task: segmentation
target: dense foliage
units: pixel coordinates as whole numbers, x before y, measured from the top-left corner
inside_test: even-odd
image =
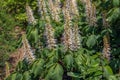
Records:
[[[6,80],[120,80],[120,49],[119,51],[120,43],[120,1],[118,0],[60,0],[28,0],[24,1],[20,0],[5,0],[7,1],[2,0],[2,3],[0,3],[0,10],[1,8],[0,17],[0,46],[0,62],[0,76]]]

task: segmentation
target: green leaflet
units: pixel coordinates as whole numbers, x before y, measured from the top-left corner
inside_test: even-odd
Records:
[[[109,80],[118,80],[116,77],[116,76],[111,75],[109,78]]]
[[[11,76],[11,80],[16,80],[17,73],[16,73]]]
[[[67,75],[72,77],[79,78],[80,78],[80,73],[68,72]]]
[[[115,22],[120,15],[120,8],[114,8],[109,11],[109,15],[107,19],[109,22],[113,22],[111,21]]]
[[[23,79],[23,75],[19,73],[15,73],[11,75],[6,79],[4,80],[25,80],[27,79]]]
[[[6,79],[4,80],[17,80],[16,77],[17,77],[17,73],[15,73],[11,75]]]
[[[33,74],[34,72],[34,77],[35,77],[42,74],[43,69],[44,61],[43,59],[38,60],[40,61],[35,62],[33,66],[31,71],[32,71]]]
[[[38,36],[39,38],[38,33],[38,29],[36,28],[32,30],[30,34],[30,40],[31,38],[33,42],[36,43],[38,40]]]
[[[96,43],[97,42],[96,37],[95,35],[90,35],[92,36],[89,36],[87,41],[86,44],[89,48],[92,48]]]
[[[68,70],[69,69],[73,66],[74,61],[73,58],[73,56],[71,54],[69,54],[64,57],[64,62]]]
[[[113,75],[113,72],[110,66],[105,66],[104,69],[104,75],[108,80],[109,76]]]
[[[23,80],[23,75],[19,73],[16,75],[16,80]]]
[[[120,0],[111,0],[113,1],[113,5],[116,7],[120,6]]]
[[[23,80],[31,80],[31,77],[29,73],[31,72],[27,71],[23,74]]]
[[[45,80],[62,80],[64,70],[63,72],[63,70],[62,66],[60,64],[56,63],[51,67],[49,68],[51,69],[49,69],[47,74],[45,78]]]

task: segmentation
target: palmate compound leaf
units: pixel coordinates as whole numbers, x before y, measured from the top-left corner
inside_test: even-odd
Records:
[[[88,62],[88,60],[85,55],[81,54],[79,54],[75,59],[75,63],[76,67],[78,70],[79,71],[80,71],[84,73],[86,69],[86,66]]]
[[[32,69],[33,70],[31,70],[34,75],[34,77],[38,76],[39,74],[40,76],[43,70],[44,64],[45,61],[42,59],[40,59],[34,63]]]
[[[85,54],[79,54],[75,59],[75,63],[78,65],[88,65],[89,61],[89,56]]]
[[[61,65],[57,63],[56,63],[51,67],[50,67],[45,78],[45,80],[62,80],[63,73],[64,73],[63,69]]]
[[[65,56],[64,59],[65,64],[68,70],[69,69],[73,66],[74,61],[73,58],[73,56],[71,54],[69,54]]]
[[[91,48],[96,44],[97,40],[96,35],[91,35],[90,37],[89,35],[87,42],[86,43],[87,47]]]

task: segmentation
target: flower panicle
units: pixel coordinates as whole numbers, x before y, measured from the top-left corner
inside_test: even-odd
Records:
[[[67,0],[65,5],[63,11],[65,22],[64,28],[64,32],[63,36],[64,40],[63,42],[65,46],[65,50],[69,50],[67,49],[73,50],[73,51],[78,49],[80,45],[80,38],[78,26],[77,24],[73,24],[72,19],[74,19],[72,18],[77,15],[71,15],[70,13],[72,13],[71,6],[73,3],[72,3],[68,0]],[[72,17],[70,16],[74,16]]]
[[[22,37],[23,48],[25,57],[23,58],[25,58],[30,62],[34,61],[35,59],[35,57],[33,53],[30,45],[26,37],[26,34],[23,34]]]
[[[42,19],[48,21],[46,22],[50,22],[50,18],[47,6],[47,2],[44,0],[37,0],[38,2],[38,6],[39,10],[38,10]]]
[[[53,20],[55,20],[57,22],[61,21],[60,20],[60,15],[59,17],[60,13],[60,5],[59,7],[60,2],[61,1],[57,0],[53,2],[53,0],[49,0],[48,3],[50,12]]]
[[[103,56],[108,59],[109,62],[110,58],[111,48],[110,46],[109,39],[109,35],[105,35],[103,38],[103,45],[104,43],[103,52]]]
[[[96,21],[97,23],[96,14],[96,6],[90,1],[92,0],[85,0],[83,1],[85,5],[86,17],[86,19],[90,26],[97,26]]]
[[[64,44],[66,48],[66,50],[69,49],[73,51],[77,50],[78,48],[79,50],[80,44],[80,38],[78,26],[77,22],[76,24],[77,20],[76,16],[79,16],[79,11],[78,13],[77,5],[75,0],[70,0],[72,1],[67,0],[63,10],[65,11],[63,11],[65,20],[64,31]],[[74,25],[72,20],[74,19],[75,23]]]
[[[36,23],[36,21],[33,15],[33,12],[30,6],[28,5],[30,4],[26,4],[26,12],[27,16],[28,24],[35,25]]]
[[[64,20],[65,20],[64,29],[63,38],[63,42],[65,46],[64,45],[66,51],[67,50],[72,48],[70,47],[72,44],[72,38],[71,40],[72,36],[71,38],[72,31],[71,24],[71,18],[69,13],[70,7],[69,5],[69,1],[67,0],[63,8]]]
[[[110,46],[110,37],[108,32],[104,35],[103,40],[103,46],[104,44],[103,51],[103,56],[109,60],[110,60],[111,47]],[[109,24],[107,20],[106,19],[106,12],[103,12],[102,16],[103,22],[103,26],[106,30],[109,26]]]
[[[72,30],[73,30],[73,38],[72,36],[73,40],[73,44],[74,46],[73,45],[74,50],[76,50],[80,48],[81,44],[81,37],[79,33],[78,25],[76,24],[74,24],[74,26]]]
[[[81,42],[80,37],[81,37],[79,33],[78,23],[76,22],[78,22],[79,14],[77,3],[77,1],[75,0],[71,0],[71,1],[70,5],[71,3],[70,13],[72,14],[71,17],[72,15],[71,20],[75,21],[72,23],[72,29],[73,37],[72,35],[73,46],[72,46],[74,50],[76,50],[80,48]]]
[[[70,0],[70,12],[71,16],[76,17],[78,18],[79,14],[78,8],[76,0]]]
[[[39,5],[39,9],[40,8],[42,13],[40,14],[45,17],[41,18],[46,21],[45,26],[45,35],[47,42],[47,48],[50,49],[54,49],[56,46],[56,41],[54,37],[54,30],[50,23],[51,23],[50,18],[50,16],[48,10],[50,9],[52,15],[54,18],[55,13],[54,15],[55,11],[54,8],[55,10],[55,8],[52,0],[49,0],[47,4],[47,2],[44,1],[46,0],[38,0]],[[50,6],[49,7],[49,8],[46,7]]]
[[[47,23],[45,26],[45,36],[47,41],[47,45],[48,49],[54,49],[57,45],[56,46],[56,41],[54,37],[54,30],[50,23]]]

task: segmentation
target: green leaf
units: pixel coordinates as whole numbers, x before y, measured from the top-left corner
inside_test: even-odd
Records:
[[[113,22],[111,21],[115,22],[120,15],[120,8],[113,8],[113,12],[112,10],[110,14],[109,12],[109,15],[107,19],[109,22]]]
[[[38,62],[38,60],[34,62],[32,66],[32,69],[31,70],[33,74],[36,68],[36,66]]]
[[[92,36],[89,36],[87,41],[86,44],[89,48],[92,48],[96,43],[97,42],[96,37],[95,35],[90,35]]]
[[[38,36],[39,38],[38,33],[38,29],[36,28],[32,30],[30,36],[30,40],[31,38],[34,42],[35,44],[38,40]]]
[[[22,80],[23,79],[23,75],[18,73],[16,77],[16,80]]]
[[[63,72],[63,70],[62,66],[60,64],[56,63],[48,70],[48,73],[45,78],[45,80],[62,80],[64,70]]]
[[[109,76],[113,75],[113,72],[110,66],[105,66],[104,69],[104,76],[107,78],[109,78]]]
[[[108,32],[107,29],[103,29],[105,30],[102,30],[101,35],[103,36]]]
[[[32,72],[33,72],[35,76],[34,77],[38,76],[39,74],[40,76],[43,70],[44,61],[45,60],[41,59],[37,62],[36,61],[32,68]]]
[[[71,54],[69,54],[64,57],[64,62],[68,70],[69,69],[73,66],[74,61],[73,58],[73,56]]]
[[[99,76],[103,74],[102,70],[100,71],[101,70],[97,71],[96,71],[94,75],[95,76]]]
[[[16,80],[17,73],[14,73],[13,75],[12,73],[11,80]]]
[[[75,61],[77,65],[81,65],[82,63],[82,59],[80,55],[78,55],[75,59]]]
[[[113,0],[113,4],[116,8],[117,7],[120,5],[120,1],[118,0]]]
[[[109,80],[119,80],[115,77],[117,76],[110,75],[112,76],[109,76]]]
[[[80,73],[68,72],[67,71],[67,75],[72,77],[79,78],[80,78]]]
[[[24,72],[23,76],[23,80],[31,80],[31,77],[29,73],[31,72],[27,71],[25,72]]]
[[[18,70],[22,70],[23,66],[23,62],[21,61],[20,61],[17,66],[17,70],[20,71]]]

